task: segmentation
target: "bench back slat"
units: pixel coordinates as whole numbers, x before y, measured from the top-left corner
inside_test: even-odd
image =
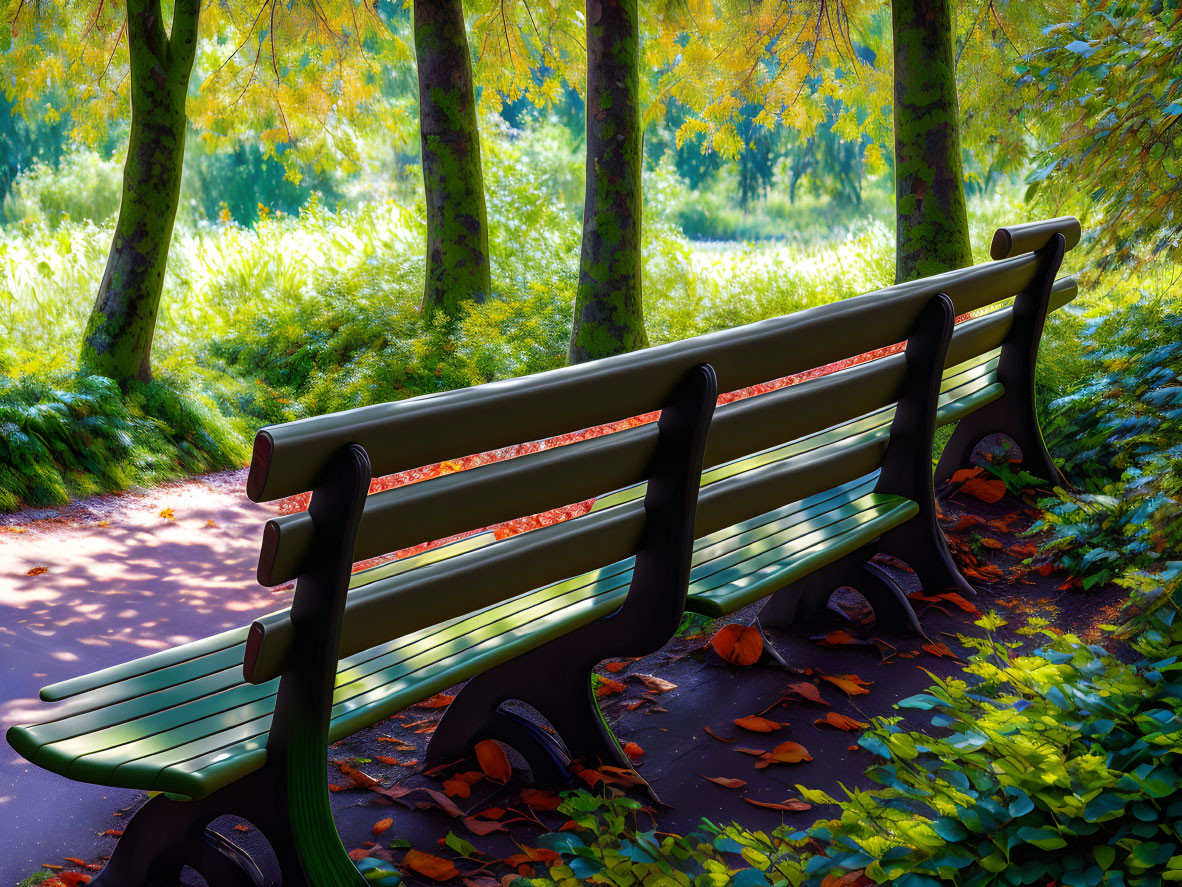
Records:
[[[960,314],[1012,296],[1033,283],[1041,261],[1036,254],[1027,255],[948,273],[796,313],[572,367],[566,367],[530,376],[301,420],[265,428],[257,435],[247,489],[252,500],[264,501],[305,492],[330,454],[345,443],[358,442],[370,454],[377,476],[609,422],[648,411],[653,401],[696,363],[710,362],[717,372],[721,391],[728,391],[813,368],[905,339],[909,324],[932,292],[947,292]]]
[[[355,562],[411,546],[577,502],[641,482],[646,477],[657,439],[656,424],[649,424],[377,493],[370,497],[358,532]],[[889,358],[719,407],[710,428],[704,466],[708,467],[830,427],[840,422],[893,404],[904,372],[901,354]],[[258,577],[262,585],[276,585],[296,578],[315,531],[306,512],[270,519],[265,528]]]

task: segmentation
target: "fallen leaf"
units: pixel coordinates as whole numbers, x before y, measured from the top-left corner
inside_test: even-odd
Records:
[[[70,863],[78,867],[93,871],[100,871],[104,867],[98,864],[88,863],[77,857],[64,857],[65,861]]]
[[[749,666],[758,662],[763,650],[763,638],[757,627],[732,624],[721,628],[710,641],[710,645],[719,656],[727,661],[740,666]]]
[[[72,872],[62,872],[55,876],[55,880],[63,887],[77,887],[77,885],[88,884],[91,880],[91,876],[87,874]],[[94,867],[96,870],[101,867]],[[53,884],[51,880],[48,884]]]
[[[638,760],[645,754],[644,749],[638,744],[634,742],[628,742],[624,745],[623,749],[628,758],[633,761]]]
[[[928,644],[922,645],[921,649],[935,656],[954,659],[959,661],[959,657],[957,657],[943,641],[935,641]]]
[[[815,720],[813,724],[820,725],[829,725],[845,731],[849,731],[863,729],[870,725],[867,723],[861,722],[842,714],[830,710],[823,718]]]
[[[384,764],[392,766],[417,766],[418,762],[417,759],[412,759],[404,761],[391,757],[385,756],[379,756],[375,755],[374,759]]]
[[[831,683],[851,696],[868,694],[868,688],[872,682],[863,681],[857,675],[839,675],[835,676],[825,675],[820,676],[825,680]]]
[[[959,594],[954,592],[949,592],[938,595],[938,598],[953,604],[965,612],[975,615],[980,615],[980,612],[976,606]]]
[[[762,755],[755,765],[757,769],[763,769],[775,763],[797,763],[805,761],[813,761],[812,757],[804,747],[798,743],[790,741],[776,746],[772,751]]]
[[[737,752],[758,757],[763,755],[767,752],[761,749],[742,747],[735,747],[733,750]]]
[[[744,795],[743,800],[755,806],[787,812],[803,812],[812,809],[812,805],[802,800],[792,799],[779,803],[761,801],[745,796]]]
[[[234,827],[234,831],[245,833],[251,830],[249,826],[242,824],[236,824]]]
[[[494,806],[478,812],[472,816],[483,819],[498,820],[503,817],[506,812],[504,808]]]
[[[498,742],[490,739],[476,743],[475,750],[477,760],[483,772],[489,779],[502,784],[506,783],[512,775],[512,768],[504,750]]]
[[[217,528],[218,524],[212,519],[207,519],[205,526],[208,528]]]
[[[611,673],[615,673],[623,669],[631,660],[617,660],[617,661],[605,663],[603,667],[607,671]]]
[[[48,572],[48,568],[44,566],[39,566],[31,569],[27,571],[27,575],[34,576],[41,575]]]
[[[677,688],[676,684],[652,675],[642,674],[633,674],[628,677],[639,681],[644,684],[647,689],[655,693],[663,693]]]
[[[736,719],[732,722],[737,726],[753,732],[771,732],[780,730],[785,724],[767,719],[759,716],[749,716],[742,718]]]
[[[468,798],[471,794],[471,784],[461,779],[453,778],[443,781],[443,792],[450,798]]]
[[[169,507],[162,510],[159,514],[160,517],[166,520],[174,520],[174,514],[173,509]]]
[[[824,705],[829,704],[822,698],[816,685],[808,682],[797,682],[788,685],[789,691],[796,694],[809,701],[815,702]]]
[[[373,835],[380,835],[390,828],[393,824],[393,818],[384,818],[375,823],[372,828]]]
[[[467,817],[462,820],[465,827],[475,834],[483,836],[493,832],[508,830],[505,825],[497,821],[485,819],[478,819],[474,817]]]
[[[952,483],[963,483],[969,480],[977,477],[982,474],[983,469],[979,467],[972,467],[958,470],[954,472],[950,479]]]
[[[598,685],[595,692],[597,698],[601,698],[623,692],[627,688],[623,683],[609,678],[600,677]]]
[[[959,517],[956,523],[948,529],[948,532],[953,533],[961,532],[980,523],[981,519],[973,515],[966,514]]]
[[[421,791],[431,797],[438,806],[454,818],[463,818],[463,813],[457,805],[441,792],[426,788],[419,788],[414,790]],[[385,791],[380,793],[387,794]]]
[[[999,540],[988,537],[981,537],[980,542],[983,547],[990,550],[998,550],[1002,549],[1003,545]]]
[[[352,781],[354,785],[363,788],[369,788],[378,785],[378,781],[358,769],[347,762],[343,761],[334,762],[338,766],[341,773]]]
[[[987,503],[995,503],[1004,497],[1006,490],[1004,482],[1000,480],[990,480],[974,477],[963,484],[960,491]]]
[[[818,643],[827,646],[837,646],[863,643],[846,631],[844,630],[836,630],[828,633]]]
[[[521,792],[521,801],[534,810],[542,812],[556,811],[562,799],[553,791],[528,788]]]
[[[403,864],[420,874],[437,881],[445,881],[459,876],[460,872],[452,862],[411,848],[403,859]]]
[[[453,701],[454,697],[443,693],[433,695],[429,698],[414,704],[413,707],[418,708],[432,709],[445,707]],[[414,725],[408,724],[408,727]]]
[[[377,741],[382,742],[393,743],[397,745],[399,750],[410,751],[414,751],[415,747],[413,744],[399,738],[386,736],[380,736]]]
[[[709,777],[702,774],[698,774],[703,778],[726,788],[740,788],[747,785],[747,781],[735,778],[719,777]]]
[[[1024,559],[1033,557],[1038,554],[1038,548],[1032,543],[1024,543],[1011,546],[1006,549],[1007,553],[1017,558]]]

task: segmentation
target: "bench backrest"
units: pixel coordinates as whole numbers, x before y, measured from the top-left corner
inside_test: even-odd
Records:
[[[378,476],[615,421],[659,409],[695,365],[712,365],[721,391],[731,391],[822,366],[906,340],[935,293],[947,294],[957,314],[975,311],[1024,293],[1045,290],[1059,264],[1047,258],[1048,243],[1078,240],[1078,224],[1072,218],[1011,228],[999,251],[1030,248],[1037,250],[776,318],[577,366],[272,426],[257,434],[247,493],[258,502],[309,491],[334,454],[353,442],[363,447]],[[370,495],[359,520],[353,562],[580,501],[648,479],[658,442],[658,428],[642,426]],[[635,553],[646,515],[640,501],[530,532],[447,560],[441,567],[380,580],[350,592],[340,647],[341,658],[546,584],[606,565]],[[896,405],[907,373],[905,354],[897,354],[821,378],[726,405],[715,412],[703,464],[709,467]],[[698,505],[698,536],[727,525],[742,511],[749,515],[820,491],[878,468],[886,447],[886,434],[861,446],[828,452],[783,473],[776,485],[739,480]],[[260,583],[276,585],[301,575],[318,532],[310,513],[269,520],[259,566]],[[282,612],[257,621],[248,678],[259,683],[283,672],[291,647],[290,626]],[[1013,308],[1004,308],[956,328],[947,365],[1002,343],[1013,323]],[[1071,280],[1058,292],[1074,294]]]

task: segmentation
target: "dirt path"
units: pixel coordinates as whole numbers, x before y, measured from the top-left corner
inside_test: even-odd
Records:
[[[42,715],[39,687],[238,625],[286,604],[289,596],[258,587],[254,575],[262,523],[274,512],[245,500],[241,470],[137,494],[91,500],[54,515],[24,513],[0,521],[0,727]],[[703,639],[675,640],[654,655],[603,674],[621,685],[602,702],[619,736],[643,748],[639,769],[667,805],[656,811],[662,830],[685,833],[703,817],[770,830],[785,820],[804,826],[819,813],[787,813],[753,806],[747,801],[786,801],[798,782],[840,795],[837,783],[865,786],[871,755],[852,745],[853,736],[815,721],[830,710],[860,720],[891,713],[894,701],[925,689],[930,680],[921,668],[944,676],[960,669],[955,659],[923,651],[919,640],[892,638],[902,655],[886,656],[856,612],[853,619],[832,618],[864,640],[828,646],[779,631],[771,637],[794,671],[762,666],[740,669],[702,652]],[[475,836],[438,806],[416,809],[428,797],[413,787],[433,784],[414,767],[379,760],[420,760],[438,709],[415,709],[335,745],[329,759],[350,762],[386,788],[401,786],[412,792],[395,800],[364,788],[350,788],[339,767],[329,766],[330,780],[346,789],[332,795],[338,827],[348,849],[372,846],[376,821],[393,818],[381,846],[400,838],[427,852],[439,852],[438,843],[451,829],[494,858],[513,854],[541,831],[527,822],[503,833]],[[0,768],[0,887],[14,883],[46,863],[62,865],[69,856],[97,865],[115,842],[105,831],[119,829],[143,794],[79,784],[34,767],[5,747]],[[1085,596],[1059,590],[1062,577],[1015,573],[1015,557],[977,544],[978,529],[1012,546],[1016,536],[982,528],[1022,507],[1008,498],[994,505],[946,503],[952,525],[968,510],[980,524],[962,535],[966,546],[1005,569],[1008,578],[984,587],[976,605],[1010,613],[1037,612],[1072,630],[1083,631],[1110,618],[1121,591],[1109,587]],[[978,633],[971,614],[946,601],[926,608],[920,616],[928,635],[958,652],[957,633]],[[813,761],[756,771],[752,759],[734,751],[735,745],[769,747],[789,738],[806,746]],[[482,783],[458,803],[466,813],[520,804],[520,773],[505,788]],[[764,711],[791,726],[773,735],[743,733],[732,720]],[[827,705],[798,701],[777,705],[789,682],[815,682]],[[870,685],[870,693],[849,698],[821,676],[856,674]],[[662,693],[649,692],[637,674],[652,674],[677,686]],[[738,791],[707,783],[702,776],[742,778],[749,784]],[[920,730],[928,726],[922,712],[911,711],[904,718]],[[755,611],[737,614],[729,622],[750,622]],[[914,588],[913,577],[900,571],[896,577]],[[250,842],[251,831],[229,832]]]

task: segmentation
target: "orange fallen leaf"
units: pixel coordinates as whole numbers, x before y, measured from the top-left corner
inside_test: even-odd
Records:
[[[763,638],[757,627],[732,624],[721,628],[710,641],[710,645],[721,658],[736,665],[747,666],[755,664],[759,659],[763,650]]]
[[[236,824],[234,827],[234,831],[245,833],[251,830],[249,826],[242,824]]]
[[[357,786],[363,788],[369,788],[378,785],[378,781],[346,762],[342,761],[336,763],[343,775],[347,777]]]
[[[709,777],[702,774],[698,774],[703,778],[726,788],[740,788],[747,785],[747,781],[735,778],[719,777]]]
[[[422,875],[437,881],[445,881],[459,876],[460,872],[452,862],[411,848],[403,859],[403,864]]]
[[[965,612],[975,615],[981,614],[976,606],[959,594],[954,592],[949,592],[938,595],[938,598],[953,604]]]
[[[404,761],[391,757],[385,756],[379,756],[375,755],[374,759],[384,764],[391,766],[416,766],[418,763],[417,759],[412,759]]]
[[[446,796],[450,798],[468,798],[471,794],[471,786],[468,782],[461,779],[452,778],[443,781],[443,791]]]
[[[729,743],[737,741],[735,737],[727,738],[722,737],[716,733],[707,725],[704,729],[706,733],[707,733],[716,739],[725,743]]]
[[[104,867],[98,864],[88,863],[77,857],[64,857],[65,861],[82,868],[92,871],[100,871]],[[88,875],[86,880],[89,880]]]
[[[982,474],[982,468],[978,467],[974,467],[957,470],[951,477],[951,482],[956,483],[963,483],[969,480],[977,477]]]
[[[948,532],[952,533],[961,532],[980,523],[982,521],[974,515],[961,515],[957,520],[956,524],[949,528]]]
[[[638,744],[634,742],[628,742],[624,745],[623,749],[628,758],[633,761],[638,760],[645,754],[644,749]]]
[[[489,739],[477,743],[475,747],[476,757],[482,771],[491,780],[503,784],[511,777],[512,771],[511,765],[502,746],[494,740]]]
[[[870,725],[836,712],[830,711],[824,717],[813,721],[817,725],[823,725],[827,724],[842,730],[849,731],[863,729]]]
[[[1024,543],[1011,546],[1006,549],[1007,553],[1017,558],[1025,559],[1033,557],[1038,554],[1038,549],[1033,543]]]
[[[960,660],[943,641],[935,641],[928,644],[922,645],[921,649],[935,656]]]
[[[169,507],[162,510],[159,514],[160,517],[166,520],[174,520],[174,514],[173,509]]]
[[[207,519],[205,526],[208,528],[217,528],[218,526],[215,520],[211,519]]]
[[[763,769],[775,763],[797,763],[814,760],[805,747],[796,742],[788,741],[776,746],[773,750],[762,755],[755,765],[756,769]]]
[[[34,576],[41,575],[48,572],[48,568],[44,566],[39,566],[31,569],[27,571],[27,575]]]
[[[835,676],[825,675],[820,676],[825,680],[831,683],[851,696],[868,694],[868,688],[872,682],[867,682],[863,680],[856,675],[839,675]]]
[[[857,643],[858,639],[845,630],[837,630],[829,632],[825,635],[824,639],[818,642],[823,645],[830,646],[848,645]]]
[[[372,828],[373,835],[380,835],[390,828],[393,824],[393,818],[384,818],[375,823]]]
[[[606,663],[604,665],[605,670],[611,673],[615,673],[623,669],[632,660],[619,660]]]
[[[828,706],[828,703],[822,698],[816,685],[808,682],[798,682],[789,684],[789,691],[798,695],[807,700]]]
[[[964,483],[960,491],[972,496],[986,503],[994,503],[1000,500],[1005,494],[1006,490],[1004,482],[1000,480],[990,480],[974,477]]]
[[[600,677],[595,693],[598,698],[601,698],[623,692],[627,688],[623,683],[609,678]]]
[[[760,716],[748,716],[743,718],[736,719],[732,722],[737,726],[753,732],[761,732],[766,733],[780,730],[785,724],[767,719]]]
[[[453,701],[454,697],[443,693],[438,693],[424,700],[414,704],[413,707],[418,708],[432,709],[445,707]],[[407,726],[413,726],[408,724]]]
[[[767,802],[758,800],[745,796],[743,800],[755,806],[787,812],[803,812],[812,809],[812,805],[802,800],[791,799],[781,803]]]
[[[766,754],[765,750],[745,747],[735,747],[733,750],[737,752],[758,757]]]
[[[392,743],[396,744],[399,750],[410,751],[416,750],[414,745],[399,738],[386,736],[380,736],[377,741],[382,742]]]
[[[985,548],[991,550],[999,550],[1004,546],[999,540],[988,537],[981,537],[981,545]]]
[[[62,872],[54,878],[62,887],[77,887],[77,885],[88,884],[91,880],[91,875],[73,872]],[[54,883],[51,880],[49,884]]]

